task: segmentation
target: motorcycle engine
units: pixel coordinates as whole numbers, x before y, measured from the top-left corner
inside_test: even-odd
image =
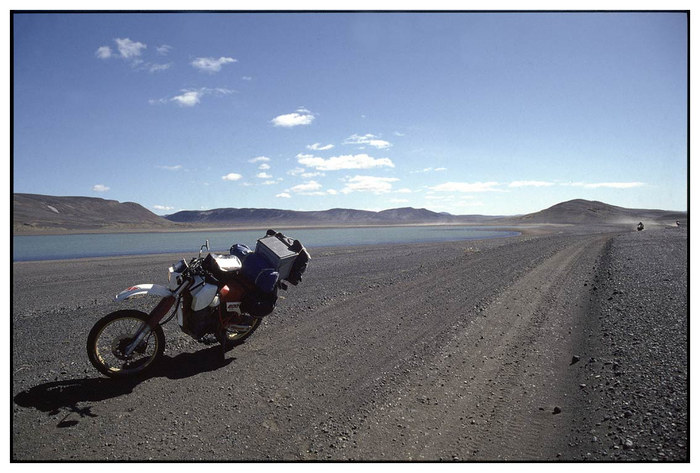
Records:
[[[189,311],[184,321],[183,330],[195,339],[198,339],[209,333],[214,333],[216,329],[217,317],[217,313],[215,309],[210,307],[207,307],[198,311]]]

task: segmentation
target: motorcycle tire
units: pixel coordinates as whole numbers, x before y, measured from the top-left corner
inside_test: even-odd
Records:
[[[123,348],[133,339],[133,335],[148,317],[146,313],[135,310],[121,310],[109,314],[98,321],[90,331],[87,341],[87,349],[88,357],[93,366],[101,373],[112,378],[126,378],[141,375],[151,368],[163,356],[165,345],[165,337],[161,326],[156,326],[151,333],[131,355],[127,356],[122,353]]]
[[[251,318],[250,328],[243,330],[228,328],[220,328],[216,334],[216,338],[226,351],[227,351],[243,343],[247,338],[251,336],[256,329],[260,326],[262,319],[260,318]]]

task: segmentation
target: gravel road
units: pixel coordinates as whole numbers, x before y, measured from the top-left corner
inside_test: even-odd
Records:
[[[118,307],[111,300],[120,289],[142,282],[165,283],[167,267],[181,255],[13,263],[12,338],[12,459],[16,461],[55,460],[202,460],[287,461],[310,460],[487,461],[497,460],[688,461],[688,315],[687,230],[678,227],[638,232],[608,228],[594,229],[574,228],[548,234],[479,241],[342,248],[317,248],[303,283],[291,288],[249,341],[223,355],[219,345],[201,345],[178,331],[174,321],[166,326],[166,357],[146,380],[118,382],[99,376],[85,355],[86,334],[97,319]],[[155,301],[143,299],[135,307],[147,311]]]

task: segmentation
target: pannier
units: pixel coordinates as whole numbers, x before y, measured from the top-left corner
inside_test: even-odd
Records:
[[[279,272],[280,279],[286,279],[289,275],[299,252],[292,249],[294,241],[286,237],[280,233],[276,233],[272,230],[268,230],[267,235],[257,241],[255,253],[261,256],[271,263],[273,267]]]
[[[256,287],[249,291],[243,296],[240,308],[244,312],[257,317],[261,317],[267,315],[273,311],[277,300],[277,287],[285,287],[279,283],[284,280],[294,285],[300,283],[311,257],[301,243],[273,230],[268,230],[265,236],[257,240],[255,251],[242,244],[234,244],[230,249],[230,254],[238,258],[242,263],[241,274]]]

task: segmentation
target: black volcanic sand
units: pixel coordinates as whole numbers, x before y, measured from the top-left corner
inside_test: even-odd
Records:
[[[343,248],[317,248],[303,283],[283,294],[277,309],[247,342],[224,355],[218,345],[201,345],[178,331],[174,321],[166,325],[166,357],[148,378],[118,383],[98,375],[84,354],[87,334],[96,319],[119,307],[111,299],[121,289],[140,282],[166,283],[167,268],[178,255],[13,263],[12,340],[12,459],[18,461],[49,460],[368,460],[487,461],[494,460],[689,461],[687,229],[658,227],[640,233],[627,228],[556,227],[555,233],[480,241]],[[134,306],[148,311],[156,301],[145,297]]]

